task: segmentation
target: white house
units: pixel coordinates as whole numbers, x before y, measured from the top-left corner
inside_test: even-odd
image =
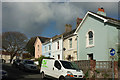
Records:
[[[52,45],[51,52],[52,54],[51,55],[53,58],[62,60],[63,58],[63,35],[62,34],[60,35],[54,36],[52,39]]]

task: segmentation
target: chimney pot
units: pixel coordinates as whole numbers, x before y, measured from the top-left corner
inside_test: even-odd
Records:
[[[99,8],[98,9],[97,15],[98,14],[105,16],[106,16],[106,14],[103,7]]]
[[[98,8],[98,11],[104,12],[104,8],[102,7],[103,8]]]

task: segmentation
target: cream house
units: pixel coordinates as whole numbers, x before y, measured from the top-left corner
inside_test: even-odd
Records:
[[[76,29],[75,29],[72,30],[72,26],[70,24],[66,24],[65,27],[65,33],[63,35],[63,55],[64,53],[63,57],[64,55],[64,60],[75,61],[77,60],[77,35],[75,34],[74,33]],[[77,28],[80,23],[81,23],[82,19],[81,18],[77,18],[76,21],[76,28]]]
[[[75,61],[77,60],[77,35],[74,34],[74,33],[76,29],[73,30],[69,32],[64,34],[63,45],[63,46],[64,60]]]

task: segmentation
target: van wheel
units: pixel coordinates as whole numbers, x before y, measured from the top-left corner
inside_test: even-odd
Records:
[[[60,80],[64,80],[66,79],[62,76],[58,79]]]
[[[44,72],[41,73],[41,78],[44,79],[45,77]]]

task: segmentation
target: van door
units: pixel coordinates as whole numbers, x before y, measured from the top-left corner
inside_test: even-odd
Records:
[[[61,76],[62,70],[61,69],[62,67],[58,60],[55,60],[54,66],[53,69],[53,75],[54,73],[53,77],[58,78],[59,78],[60,74]]]

